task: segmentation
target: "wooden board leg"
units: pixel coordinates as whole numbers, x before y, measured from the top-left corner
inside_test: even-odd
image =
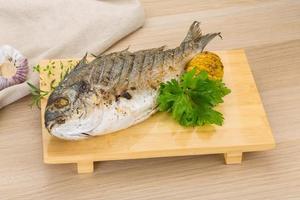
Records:
[[[241,164],[242,158],[242,152],[229,152],[224,154],[225,162],[227,164]]]
[[[92,173],[94,170],[94,165],[93,161],[81,161],[77,163],[77,167],[78,173]]]

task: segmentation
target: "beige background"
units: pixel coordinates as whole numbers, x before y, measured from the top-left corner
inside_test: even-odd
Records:
[[[71,164],[61,165],[45,165],[42,161],[42,149],[39,110],[29,108],[30,97],[26,97],[0,111],[0,199],[157,199],[268,199],[277,200],[288,199],[300,199],[300,105],[300,1],[247,1],[223,0],[219,1],[143,0],[147,16],[145,27],[132,34],[114,46],[111,50],[118,50],[131,45],[131,49],[149,48],[166,44],[170,47],[174,47],[183,38],[190,23],[194,20],[202,20],[204,32],[219,31],[223,33],[224,40],[217,40],[209,45],[208,50],[223,50],[237,48],[245,48],[251,66],[277,142],[277,148],[271,151],[246,154],[242,165],[229,166],[223,165],[223,157],[219,155],[116,161],[97,163],[94,174],[78,175],[76,171],[76,166]]]
[[[0,45],[8,44],[17,49],[26,57],[28,58],[29,66],[34,66],[42,59],[50,59],[70,57],[81,57],[87,52],[97,54],[102,52],[122,38],[142,26],[144,22],[144,10],[138,0],[104,0],[100,1],[90,0],[55,0],[48,1],[40,0],[0,0]],[[5,106],[29,94],[30,90],[26,82],[11,86],[0,91],[0,109]],[[27,78],[33,84],[38,85],[39,76],[30,69]]]

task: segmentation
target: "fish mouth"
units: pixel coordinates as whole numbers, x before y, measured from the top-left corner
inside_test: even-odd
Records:
[[[74,141],[86,139],[92,136],[93,135],[91,135],[87,133],[70,134],[65,134],[55,133],[56,132],[50,134],[60,139],[65,140],[72,140]]]
[[[45,127],[48,131],[49,134],[56,137],[60,139],[67,140],[79,140],[86,139],[93,136],[86,132],[69,133],[65,133],[60,130],[59,132],[58,130],[59,126],[65,124],[66,122],[66,120],[64,116],[59,115],[55,115],[52,113],[48,111],[46,111],[45,116],[45,124],[44,122]]]
[[[65,123],[65,119],[61,117],[57,117],[53,119],[49,120],[46,116],[45,121],[45,126],[50,133],[51,133],[51,131],[55,125],[60,124],[61,124]]]
[[[54,121],[49,121],[46,127],[47,131],[48,129],[49,134],[58,138],[66,140],[77,140],[86,139],[92,136],[88,133],[83,132],[83,133],[66,134],[65,134],[58,132],[55,131],[55,128],[58,124]]]
[[[44,117],[45,121],[45,123],[44,123],[46,128],[47,128],[50,133],[51,131],[56,124],[64,124],[66,121],[65,117],[60,113],[58,112],[52,112],[48,110],[46,110],[45,113]]]
[[[65,113],[58,111],[54,110],[56,111],[48,110],[46,109],[44,117],[44,123],[45,127],[48,131],[49,134],[58,138],[66,140],[75,140],[86,139],[92,136],[94,136],[93,131],[94,128],[98,125],[100,121],[99,122],[98,116],[94,116],[93,113],[86,114],[86,115],[80,118],[78,115],[76,115],[72,117],[69,116]],[[98,114],[99,116],[99,111]]]
[[[56,121],[51,121],[47,123],[46,128],[48,130],[49,134],[58,138],[66,140],[77,140],[86,139],[92,136],[88,133],[82,132],[84,133],[70,134],[64,134],[55,132],[54,129],[57,124]]]
[[[50,133],[51,133],[51,131],[55,124],[55,121],[51,121],[49,122],[45,122],[45,126]]]

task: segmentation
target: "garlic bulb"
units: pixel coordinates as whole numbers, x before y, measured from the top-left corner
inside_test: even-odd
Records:
[[[6,45],[0,47],[0,91],[10,86],[14,85],[19,84],[25,81],[27,76],[28,70],[28,63],[26,58],[17,50],[10,46]]]

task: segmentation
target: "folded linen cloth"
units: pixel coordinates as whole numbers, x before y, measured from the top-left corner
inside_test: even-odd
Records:
[[[97,54],[102,52],[123,37],[142,26],[144,22],[144,10],[138,0],[53,0],[49,1],[39,0],[0,0],[0,45],[8,44],[19,50],[24,55],[28,58],[30,68],[28,76],[28,81],[37,85],[39,79],[38,74],[32,72],[32,67],[42,59],[81,57],[87,52]],[[0,91],[0,108],[1,108],[29,94],[29,88],[25,81],[24,83],[12,86]]]

